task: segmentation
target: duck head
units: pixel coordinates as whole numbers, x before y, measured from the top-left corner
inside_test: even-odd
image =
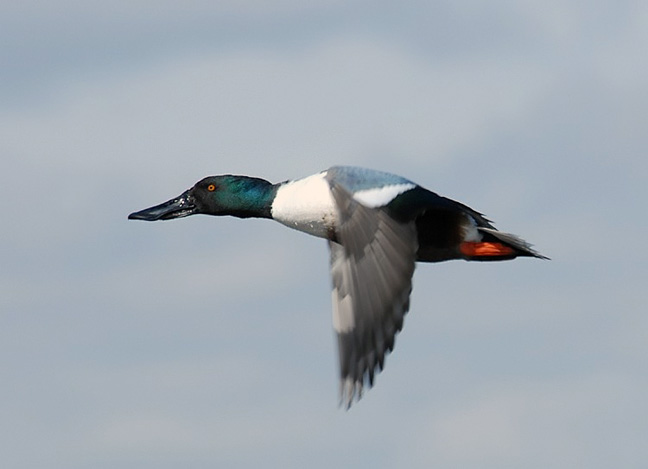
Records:
[[[245,176],[225,175],[206,177],[178,196],[161,204],[130,214],[129,219],[150,221],[175,219],[197,214],[203,214],[219,216],[228,215],[244,218],[253,217],[270,218],[272,201],[276,192],[276,186],[265,180]]]

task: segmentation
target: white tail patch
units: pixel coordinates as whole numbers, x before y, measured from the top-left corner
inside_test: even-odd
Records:
[[[463,232],[463,237],[462,241],[469,242],[478,242],[482,240],[482,237],[478,229],[478,227],[474,219],[470,215],[465,215],[467,222],[463,223],[461,227]]]

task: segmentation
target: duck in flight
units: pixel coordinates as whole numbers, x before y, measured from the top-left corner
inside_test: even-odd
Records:
[[[206,177],[177,197],[159,205],[129,214],[129,219],[152,221],[173,219],[198,214],[269,218],[295,229],[327,240],[330,251],[330,268],[332,280],[333,325],[337,338],[340,379],[340,400],[347,408],[362,396],[363,386],[373,386],[375,374],[382,370],[386,354],[392,351],[396,334],[402,329],[404,316],[408,310],[415,262],[437,262],[455,259],[474,261],[498,261],[524,257],[546,258],[533,249],[530,244],[515,235],[498,231],[483,215],[463,204],[436,194],[400,176],[369,169],[345,166],[334,166],[327,170],[301,179],[273,184],[263,179],[245,176],[223,175]]]

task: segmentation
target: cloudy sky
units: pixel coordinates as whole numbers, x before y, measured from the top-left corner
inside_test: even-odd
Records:
[[[648,346],[646,218],[648,157],[648,7],[640,1],[327,1],[318,0],[42,2],[30,0],[0,4],[0,193],[0,453],[6,468],[384,467],[447,468],[643,467],[648,457]],[[264,220],[195,217],[162,224],[127,221],[127,213],[167,200],[208,174],[241,173],[278,181],[308,175],[335,164],[352,164],[395,172],[487,214],[501,229],[524,236],[553,261],[526,259],[496,264],[450,263],[418,266],[411,312],[376,386],[349,413],[337,408],[337,374],[331,319],[326,243]]]

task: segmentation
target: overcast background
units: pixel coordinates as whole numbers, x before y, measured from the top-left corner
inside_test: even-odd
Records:
[[[317,1],[24,1],[0,4],[0,393],[0,459],[6,468],[212,468],[305,467],[448,468],[645,467],[648,456],[647,178],[648,174],[648,3],[637,1]],[[327,243],[264,220],[196,217],[165,223],[127,222],[127,214],[174,197],[207,174],[240,173],[277,181],[309,175],[335,164],[360,165],[398,173],[487,214],[499,228],[525,237],[553,261],[526,259],[494,264],[455,262],[417,267],[411,312],[376,385],[349,413],[337,408],[337,371],[331,327]]]

